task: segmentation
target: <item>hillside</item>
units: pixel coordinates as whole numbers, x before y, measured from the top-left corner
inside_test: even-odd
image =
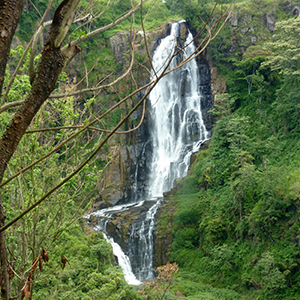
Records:
[[[296,3],[281,1],[242,1],[238,4],[226,29],[219,34],[218,41],[213,42],[208,53],[212,59],[212,63],[218,66],[219,76],[227,81],[227,93],[215,94],[215,106],[212,112],[216,118],[212,137],[205,150],[198,153],[192,166],[188,177],[177,183],[177,187],[168,197],[159,222],[159,235],[164,236],[172,233],[173,241],[169,256],[170,260],[178,262],[181,272],[176,287],[189,299],[293,299],[299,299],[299,290],[298,281],[300,272],[299,249],[300,145],[299,132],[300,128],[298,75],[299,71],[299,22]],[[176,202],[176,211],[171,222],[167,212],[173,210]],[[216,290],[210,294],[209,287],[224,288],[223,292]],[[165,217],[172,225],[171,229],[166,227]],[[273,20],[274,28],[269,25],[265,20]]]

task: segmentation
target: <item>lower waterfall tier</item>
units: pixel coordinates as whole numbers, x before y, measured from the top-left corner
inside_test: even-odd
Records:
[[[154,278],[153,268],[154,254],[154,236],[153,232],[156,224],[155,217],[156,212],[161,202],[161,198],[154,198],[133,204],[121,205],[101,210],[98,211],[87,216],[88,223],[98,231],[102,231],[114,240],[107,240],[113,245],[112,243],[117,243],[121,248],[130,261],[132,270],[133,272],[139,280],[148,280]],[[119,259],[119,264],[123,267],[121,263]]]

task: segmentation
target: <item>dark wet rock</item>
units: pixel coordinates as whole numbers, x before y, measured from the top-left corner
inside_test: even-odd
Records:
[[[98,220],[97,217],[93,216],[95,215],[90,215],[89,219],[88,220],[89,225],[96,226],[98,224]]]
[[[266,26],[269,31],[273,34],[275,31],[276,15],[269,13],[267,15],[266,13],[265,20]]]

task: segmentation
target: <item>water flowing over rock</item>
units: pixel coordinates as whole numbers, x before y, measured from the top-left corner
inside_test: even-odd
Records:
[[[162,78],[152,91],[148,100],[149,114],[144,125],[131,137],[131,143],[120,150],[121,166],[128,175],[126,181],[126,197],[120,197],[120,202],[110,203],[117,206],[96,211],[87,217],[96,230],[105,231],[113,240],[109,240],[114,248],[116,242],[130,259],[132,271],[139,281],[148,280],[154,278],[153,263],[155,255],[154,241],[156,222],[155,216],[163,198],[163,193],[172,189],[174,181],[178,178],[186,176],[189,168],[191,155],[200,149],[201,145],[209,138],[211,127],[208,111],[211,107],[210,73],[207,64],[193,58],[193,54],[196,48],[193,41],[193,35],[189,32],[186,22],[182,21],[177,23],[173,23],[166,37],[160,38],[154,45],[152,78],[159,76],[163,70],[176,68],[183,60],[191,58],[189,62]],[[171,62],[168,66],[167,61],[175,54]]]
[[[189,165],[189,160],[192,153],[198,150],[201,142],[208,138],[208,133],[204,125],[201,110],[200,76],[196,60],[193,59],[180,68],[163,77],[150,94],[150,99],[152,107],[152,123],[151,136],[153,144],[153,158],[151,164],[151,172],[149,186],[150,187],[149,196],[162,196],[162,193],[171,189],[176,178],[186,176]],[[168,60],[178,48],[178,40],[180,29],[180,23],[177,23],[172,26],[172,31],[170,35],[163,40],[153,56],[153,66],[156,71],[152,76],[160,76]],[[190,57],[195,52],[195,45],[192,43],[193,37],[190,32],[183,46],[185,50],[181,52],[173,58],[169,68],[172,69],[178,65],[185,59]]]
[[[140,285],[141,283],[142,282],[138,281],[132,271],[131,265],[129,259],[127,255],[125,255],[121,248],[118,244],[114,242],[113,238],[105,236],[107,235],[105,233],[104,235],[105,239],[113,246],[113,252],[116,257],[117,257],[119,265],[120,265],[125,276],[125,279],[129,284],[134,285]]]

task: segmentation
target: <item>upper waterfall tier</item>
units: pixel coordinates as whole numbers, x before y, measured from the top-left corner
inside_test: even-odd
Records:
[[[170,190],[175,179],[186,176],[190,161],[191,154],[199,149],[200,143],[208,138],[208,133],[203,121],[201,109],[200,75],[196,60],[192,59],[181,67],[170,73],[161,79],[151,92],[150,97],[152,107],[152,118],[153,124],[151,130],[151,134],[153,145],[153,158],[151,164],[151,170],[149,187],[150,191],[149,196],[161,196],[163,192]],[[162,40],[154,54],[152,63],[154,68],[152,71],[152,77],[154,78],[162,73],[164,69],[171,70],[176,67],[186,59],[192,57],[196,49],[193,40],[193,35],[189,32],[186,40],[181,49],[178,39],[180,34],[180,22],[172,25],[171,34]],[[174,56],[168,67],[168,60],[178,51],[178,55]]]

